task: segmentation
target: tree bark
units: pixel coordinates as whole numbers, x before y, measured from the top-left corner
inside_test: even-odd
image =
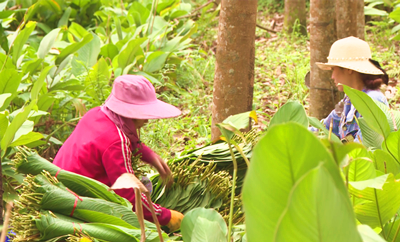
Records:
[[[255,43],[255,36],[257,9],[257,0],[222,0],[219,21],[218,40],[216,58],[216,67],[214,81],[212,113],[212,130],[211,137],[213,141],[219,138],[220,132],[216,125],[231,115],[240,113],[252,110],[253,89],[254,81]]]
[[[319,119],[324,118],[334,109],[335,105],[339,100],[339,94],[331,77],[331,71],[326,71],[319,69],[315,62],[321,62],[326,63],[331,45],[336,41],[335,8],[335,2],[331,0],[311,0],[310,5],[310,22],[311,26],[310,33],[310,64],[311,68],[310,79],[310,115],[318,118]]]
[[[336,20],[337,34],[337,38],[340,39],[351,36],[357,37],[364,40],[365,39],[365,35],[364,31],[365,27],[364,4],[364,0],[336,0]]]
[[[306,24],[306,1],[304,0],[285,0],[284,11],[284,28],[288,33],[292,33],[293,31],[293,27],[296,22],[296,20],[298,20],[300,25],[300,33],[304,35],[308,34],[307,33]]]

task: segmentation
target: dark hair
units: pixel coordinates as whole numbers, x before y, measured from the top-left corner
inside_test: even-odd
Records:
[[[370,59],[368,60],[376,67],[381,70],[384,74],[380,75],[375,75],[360,73],[362,79],[366,88],[371,90],[375,90],[379,89],[382,84],[383,83],[387,85],[389,79],[387,73],[383,70],[378,61],[377,61]]]

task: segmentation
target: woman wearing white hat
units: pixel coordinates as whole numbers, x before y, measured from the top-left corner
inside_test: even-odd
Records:
[[[143,76],[129,75],[122,75],[115,79],[112,91],[103,106],[91,109],[79,122],[75,129],[58,152],[53,163],[63,169],[95,179],[109,186],[113,184],[119,176],[125,173],[134,173],[131,162],[132,151],[136,155],[141,154],[143,160],[156,168],[162,179],[172,181],[171,171],[163,160],[149,148],[140,142],[139,129],[150,119],[170,118],[178,116],[182,113],[178,108],[157,99],[155,90],[152,84]],[[152,204],[156,212],[157,217],[161,225],[165,225],[172,231],[177,230],[184,216],[179,212],[164,208],[156,204]],[[120,189],[115,192],[134,204],[135,194],[133,189]],[[142,193],[143,210],[145,219],[152,221],[152,217],[146,197]]]
[[[374,99],[388,105],[387,99],[379,89],[382,84],[388,84],[388,76],[385,71],[381,68],[378,62],[371,59],[371,51],[368,43],[355,37],[349,37],[336,41],[331,47],[328,59],[328,63],[321,63],[317,62],[318,67],[324,70],[332,70],[332,78],[337,86],[339,91],[343,91],[343,84],[353,88],[364,92]],[[351,103],[349,97],[345,96],[336,106],[336,107],[323,122],[328,130],[332,121],[332,132],[336,134],[343,142],[356,141],[362,138],[360,129],[354,117],[360,118],[360,115]]]

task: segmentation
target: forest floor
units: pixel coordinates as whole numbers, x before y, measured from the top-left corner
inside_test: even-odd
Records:
[[[196,20],[199,26],[197,35],[194,36],[193,41],[197,49],[187,59],[187,64],[178,68],[177,84],[182,92],[172,95],[168,91],[161,93],[160,98],[181,108],[183,115],[174,119],[154,121],[150,122],[143,132],[144,141],[148,144],[165,159],[171,159],[181,152],[203,145],[210,142],[212,90],[214,76],[218,26],[218,17],[209,18],[205,15]],[[304,82],[305,76],[310,69],[309,26],[308,29],[308,36],[303,36],[297,33],[287,34],[282,31],[283,19],[283,13],[271,13],[262,8],[258,14],[257,21],[259,25],[272,30],[268,31],[260,28],[256,28],[256,50],[253,109],[257,112],[259,123],[253,126],[263,131],[267,127],[270,119],[279,108],[289,100],[298,100],[308,111],[309,99],[309,91]],[[367,22],[366,31],[366,41],[370,44],[374,59],[378,60],[390,76],[390,84],[381,88],[392,107],[398,109],[400,105],[400,96],[398,79],[400,72],[400,51],[399,42],[391,40],[393,24],[385,20]]]

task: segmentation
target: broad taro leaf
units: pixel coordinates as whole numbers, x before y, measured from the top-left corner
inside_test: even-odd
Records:
[[[362,117],[358,119],[361,132],[362,136],[362,144],[368,148],[376,149],[380,149],[382,148],[382,144],[384,140],[384,137],[380,134],[375,131],[371,128],[369,126],[366,121],[363,117]]]
[[[119,51],[117,46],[111,43],[109,43],[101,47],[101,49],[100,54],[105,58],[110,58],[111,61],[116,55],[117,55]]]
[[[375,150],[372,154],[373,161],[376,168],[378,170],[386,174],[387,173],[391,173],[395,175],[395,176],[400,173],[400,166],[399,162],[394,159],[392,155],[391,155],[387,152],[383,150]]]
[[[324,143],[326,147],[330,150],[333,157],[336,163],[342,167],[347,164],[347,159],[345,159],[348,153],[349,153],[353,150],[361,148],[365,147],[364,146],[358,143],[352,142],[345,144],[340,143],[342,142],[332,142],[327,139],[321,139],[322,143]]]
[[[242,132],[241,134],[240,130],[243,129],[247,128],[250,124],[250,118],[253,118],[257,123],[257,117],[255,111],[248,111],[250,112],[239,113],[241,114],[232,115],[227,118],[221,123],[217,124],[217,126],[220,130],[222,134],[223,137],[229,141],[230,141],[232,137],[236,134],[241,137],[244,141],[245,139]]]
[[[279,124],[287,122],[292,121],[296,122],[306,127],[308,127],[308,119],[305,111],[303,106],[298,102],[293,101],[289,101],[280,108],[273,117],[270,122],[269,126],[271,127],[272,125]]]
[[[118,58],[118,67],[122,69],[123,69],[132,63],[133,63],[137,56],[144,56],[143,50],[142,49],[140,45],[145,41],[148,39],[146,38],[141,38],[137,39],[134,39],[128,42],[126,46],[120,51],[119,55],[114,58]]]
[[[35,82],[31,90],[31,100],[37,99],[40,91],[42,88],[48,73],[53,67],[54,66],[48,66],[42,70],[39,77]]]
[[[91,41],[92,41],[93,37],[93,35],[91,34],[87,34],[87,35],[83,37],[83,39],[79,42],[73,43],[71,44],[61,51],[61,52],[58,56],[55,62],[58,65],[60,65],[63,61],[66,58],[71,54],[75,53],[77,51]]]
[[[385,234],[387,241],[398,242],[400,242],[400,234],[398,230],[399,230],[400,226],[400,219],[398,216],[393,220],[395,221],[391,221],[384,226],[383,233]]]
[[[395,131],[397,132],[393,132],[387,137],[385,146],[383,146],[383,150],[387,151],[398,163],[399,165],[400,163],[400,153],[399,155],[400,150],[399,145],[400,147],[399,137],[400,139],[400,131]]]
[[[400,128],[400,112],[395,110],[390,109],[388,106],[383,103],[376,100],[374,100],[375,104],[381,109],[386,116],[388,122],[390,127],[391,132],[396,131]]]
[[[170,53],[161,51],[157,51],[152,53],[146,58],[146,61],[143,67],[143,71],[150,73],[152,73],[161,70],[164,66],[167,59]]]
[[[68,20],[72,11],[72,9],[73,8],[69,7],[65,9],[63,14],[58,23],[57,27],[59,27],[59,28],[64,26],[68,26]]]
[[[13,46],[13,52],[12,59],[14,64],[16,64],[18,60],[22,53],[23,47],[27,41],[29,37],[35,28],[36,26],[36,22],[29,21],[31,22],[28,22],[23,30],[19,33],[15,39]]]
[[[361,223],[366,224],[373,228],[379,227],[383,228],[383,225],[393,218],[400,207],[400,180],[395,180],[393,174],[389,173],[369,180],[356,182],[350,182],[349,191],[355,196],[364,200],[360,203],[354,206],[354,210],[358,219]]]
[[[38,48],[37,54],[38,58],[43,59],[44,59],[47,54],[52,47],[61,29],[62,28],[57,28],[55,29],[54,29],[44,37],[43,38],[40,43],[39,50]]]
[[[338,168],[330,153],[314,134],[308,131],[306,127],[296,123],[286,123],[270,127],[265,135],[254,148],[251,162],[245,179],[243,191],[243,201],[246,214],[246,223],[247,237],[249,241],[284,241],[285,236],[291,236],[290,241],[361,241],[356,226],[354,213],[345,187]],[[293,216],[301,217],[296,223],[292,223]],[[301,221],[302,226],[297,225]],[[278,240],[274,240],[276,234]],[[320,221],[318,226],[316,220]]]
[[[350,163],[345,169],[347,180],[350,182],[358,181],[362,181],[372,179],[376,177],[376,170],[373,161],[367,158],[363,157],[359,157],[351,161]]]
[[[77,51],[78,55],[73,57],[72,63],[72,68],[71,72],[76,76],[78,76],[86,71],[87,68],[91,68],[92,67],[96,64],[98,55],[99,55],[101,48],[100,38],[96,35],[92,33],[89,33],[93,36],[92,40],[85,45]]]
[[[227,227],[224,220],[220,214],[213,209],[196,208],[185,214],[181,227],[182,234],[184,242],[227,242],[226,234],[227,236]]]
[[[12,100],[17,96],[17,91],[20,84],[22,78],[22,74],[20,74],[14,69],[7,69],[9,68],[2,70],[0,73],[1,78],[0,87],[0,94],[5,94],[3,93],[11,94],[13,94],[12,95],[6,98],[3,103],[0,107],[0,111],[1,111],[7,108]]]
[[[363,92],[349,87],[343,84],[344,93],[350,98],[351,102],[359,113],[363,116],[368,126],[376,132],[381,135],[385,138],[389,135],[390,131],[390,127],[385,114],[376,104],[370,96]]]
[[[363,242],[386,242],[386,240],[385,240],[376,233],[372,228],[367,225],[358,225],[357,228],[362,238]]]
[[[30,104],[24,107],[24,110],[16,115],[11,123],[8,127],[4,134],[4,135],[1,141],[1,150],[6,150],[6,148],[10,145],[14,138],[14,136],[18,130],[27,119],[34,105],[36,105],[36,100],[33,100]]]
[[[10,147],[26,145],[39,140],[43,138],[44,137],[41,133],[35,132],[29,132],[29,133],[22,135],[17,139],[10,144]]]
[[[4,94],[0,94],[0,107],[2,107],[7,99],[8,98],[13,94],[10,93],[2,93]]]
[[[360,236],[354,225],[354,216],[348,206],[348,197],[337,188],[335,182],[326,167],[321,163],[320,165],[306,173],[296,181],[291,191],[286,208],[282,214],[275,230],[274,241],[361,241]],[[353,225],[349,228],[345,228],[348,234],[344,233],[345,225]],[[303,226],[298,226],[299,221]],[[340,222],[345,224],[338,225]],[[346,214],[348,210],[350,215]]]

